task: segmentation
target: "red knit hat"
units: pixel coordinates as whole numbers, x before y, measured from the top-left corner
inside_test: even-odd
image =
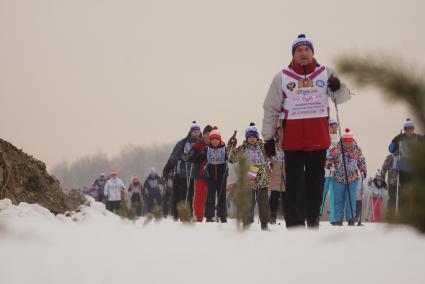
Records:
[[[343,141],[341,142],[353,142],[354,139],[352,134],[349,128],[347,128],[346,127],[345,132],[342,136],[341,140]]]
[[[211,131],[209,136],[210,140],[215,138],[216,139],[220,140],[221,142],[222,137],[220,132],[218,130],[217,126],[214,126],[212,131]]]

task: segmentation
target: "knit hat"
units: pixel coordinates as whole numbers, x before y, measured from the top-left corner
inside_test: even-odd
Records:
[[[214,128],[210,125],[209,125],[205,126],[205,128],[203,130],[203,134],[202,132],[203,135],[208,132],[209,134],[213,129]]]
[[[381,177],[382,176],[381,171],[382,170],[378,169],[375,174],[375,177]]]
[[[210,140],[215,139],[213,138],[218,139],[221,141],[222,137],[220,132],[218,130],[217,126],[214,126],[212,131],[210,133],[210,137],[209,135]]]
[[[190,132],[197,130],[201,131],[199,130],[201,130],[200,127],[196,122],[197,121],[193,121],[190,129]]]
[[[347,128],[346,127],[345,132],[342,136],[341,140],[343,141],[341,142],[353,142],[354,139],[352,134],[349,128]]]
[[[105,177],[106,176],[105,173],[102,172],[100,175],[101,177]]]
[[[259,134],[257,128],[255,127],[255,123],[251,122],[249,127],[247,128],[245,132],[245,136],[246,138],[251,137],[257,137],[255,138],[259,139]]]
[[[404,124],[404,130],[407,130],[409,128],[413,128],[414,130],[414,125],[413,120],[412,122],[410,118],[407,118]]]
[[[153,167],[152,167],[149,172],[149,174],[156,174],[157,172],[155,168]]]
[[[294,56],[295,50],[300,46],[305,45],[311,48],[311,49],[314,55],[314,51],[313,44],[310,40],[306,38],[305,34],[300,34],[296,40],[292,43],[292,56]]]
[[[338,125],[337,121],[333,119],[329,119],[329,126],[336,125]]]

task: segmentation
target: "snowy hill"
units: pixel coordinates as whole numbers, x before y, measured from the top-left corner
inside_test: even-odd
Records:
[[[227,224],[207,223],[185,225],[168,220],[157,223],[153,222],[146,225],[140,220],[134,223],[120,218],[106,211],[103,204],[92,202],[90,207],[83,207],[81,212],[68,217],[52,214],[41,206],[22,203],[17,207],[8,200],[0,200],[0,283],[79,283],[198,283],[392,283],[425,283],[424,257],[425,253],[425,237],[408,228],[366,223],[365,227],[332,227],[324,222],[318,231],[298,230],[288,232],[283,225],[271,226],[269,232],[261,231],[258,224],[254,224],[248,232],[237,232],[235,223],[231,222]]]

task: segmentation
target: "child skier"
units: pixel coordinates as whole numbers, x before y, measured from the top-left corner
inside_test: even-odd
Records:
[[[146,206],[146,212],[148,212],[152,213],[154,206],[162,207],[162,198],[160,186],[160,179],[157,173],[155,168],[151,168],[149,175],[146,179],[143,186],[144,190],[144,198]]]
[[[365,159],[360,148],[354,143],[353,135],[349,131],[348,127],[341,139],[342,145],[339,143],[330,147],[327,154],[326,161],[326,168],[329,169],[334,168],[335,170],[332,174],[332,184],[334,192],[335,225],[343,226],[342,225],[345,208],[345,214],[348,225],[353,226],[356,209],[356,191],[359,178],[357,171],[357,167],[365,178],[366,177],[367,169]],[[348,185],[348,193],[347,190],[347,183]],[[348,178],[347,182],[346,174]]]
[[[207,222],[212,222],[215,214],[215,209],[216,199],[217,197],[217,215],[221,223],[227,223],[227,213],[226,190],[228,171],[228,167],[227,162],[228,158],[226,146],[222,139],[221,134],[215,126],[210,134],[210,145],[208,145],[206,153],[208,162],[206,168],[208,191],[207,201],[206,205],[205,216],[207,218]]]
[[[323,215],[323,213],[326,201],[326,198],[329,192],[329,220],[331,224],[335,224],[334,203],[334,191],[332,185],[332,179],[331,174],[332,176],[333,169],[325,169],[325,175],[324,188],[322,198],[322,203],[320,209],[320,215]],[[337,145],[339,141],[339,137],[337,133],[338,125],[337,121],[333,119],[329,119],[329,130],[331,141],[331,148],[333,145]]]
[[[132,182],[129,186],[128,191],[130,195],[130,198],[132,207],[136,212],[137,216],[141,217],[142,213],[143,193],[143,189],[138,177],[134,176],[132,180]]]
[[[369,189],[371,197],[370,200],[371,204],[372,214],[371,221],[374,222],[380,222],[381,220],[381,211],[382,203],[384,192],[384,190],[387,190],[387,186],[386,182],[382,180],[381,170],[377,170],[377,171],[373,180],[369,182]]]
[[[270,209],[268,197],[269,180],[270,172],[270,167],[268,159],[267,160],[263,142],[259,137],[258,130],[252,122],[245,132],[245,136],[246,140],[240,146],[235,149],[236,143],[236,138],[231,139],[229,142],[229,146],[231,150],[229,159],[231,163],[237,162],[242,154],[247,154],[250,168],[248,175],[249,175],[248,187],[252,190],[251,208],[243,218],[243,225],[246,229],[253,222],[254,218],[255,201],[257,201],[259,209],[259,214],[262,230],[268,230],[268,223],[270,220]]]

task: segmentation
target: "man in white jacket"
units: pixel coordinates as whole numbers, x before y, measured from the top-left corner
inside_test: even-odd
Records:
[[[120,209],[121,200],[121,196],[124,191],[125,193],[125,186],[123,182],[120,178],[117,177],[117,171],[113,170],[111,173],[111,178],[106,182],[105,187],[105,191],[107,195],[107,200],[106,209],[111,211],[113,212]]]
[[[302,226],[317,227],[318,225],[324,180],[324,170],[326,151],[331,144],[328,125],[329,113],[329,97],[338,104],[348,101],[351,97],[350,92],[346,85],[338,79],[336,75],[330,68],[319,65],[314,56],[314,50],[313,43],[302,33],[292,44],[292,60],[288,67],[279,72],[274,78],[263,104],[264,113],[262,131],[265,142],[265,148],[267,156],[274,156],[275,148],[273,137],[276,133],[276,123],[280,118],[282,122],[282,136],[281,147],[285,153],[286,180],[285,207],[285,219],[287,227]]]

